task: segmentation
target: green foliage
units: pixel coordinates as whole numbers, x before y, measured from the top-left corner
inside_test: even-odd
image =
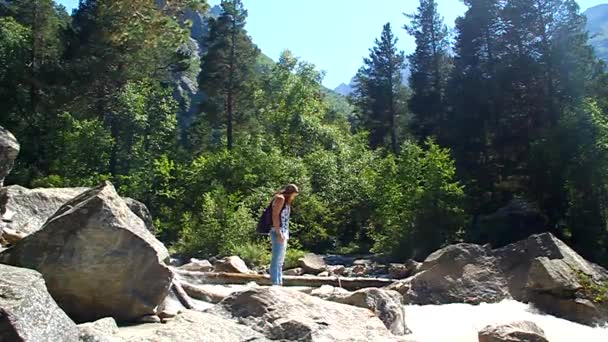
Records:
[[[374,197],[375,201],[374,226],[371,234],[374,240],[374,251],[387,254],[400,259],[413,255],[420,258],[445,245],[456,241],[467,220],[461,204],[465,198],[463,188],[455,179],[455,166],[448,152],[431,140],[427,142],[426,150],[410,142],[405,143],[400,154],[395,157],[389,156],[378,165],[377,173],[382,176],[378,178],[377,192]]]
[[[256,242],[249,242],[235,246],[232,250],[231,254],[239,256],[248,266],[253,268],[257,267],[261,267],[269,265],[271,260],[271,253],[269,249],[270,245],[268,242],[254,243]]]
[[[296,248],[289,247],[286,252],[283,268],[286,269],[290,269],[298,267],[298,260],[306,255],[306,252],[300,249]]]
[[[581,285],[581,289],[579,291],[583,297],[592,301],[595,303],[601,304],[608,303],[608,281],[604,281],[602,282],[595,280],[590,276],[580,271],[577,275],[578,280]]]
[[[237,247],[247,243],[255,232],[256,221],[251,215],[248,209],[243,206],[238,196],[227,194],[223,188],[219,187],[202,195],[200,212],[193,214],[186,211],[182,217],[182,227],[180,239],[178,243],[178,250],[185,255],[200,257],[207,257],[216,255],[225,256],[234,252]]]

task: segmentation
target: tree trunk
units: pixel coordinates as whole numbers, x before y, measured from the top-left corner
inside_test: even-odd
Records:
[[[324,285],[329,285],[342,288],[353,291],[365,288],[378,288],[387,286],[392,284],[396,281],[391,279],[367,278],[322,277],[312,276],[283,276],[283,284],[286,286],[320,287]],[[186,288],[185,283],[196,284],[222,285],[231,284],[237,284],[241,285],[253,282],[259,285],[271,285],[271,281],[268,275],[207,272],[198,272],[176,271],[182,280],[182,285]]]

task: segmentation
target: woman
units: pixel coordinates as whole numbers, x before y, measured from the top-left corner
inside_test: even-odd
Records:
[[[295,184],[290,184],[275,194],[272,201],[272,227],[270,233],[272,244],[272,256],[270,270],[270,276],[273,285],[282,286],[282,269],[286,252],[287,242],[289,238],[289,220],[292,202],[297,197],[299,190]]]

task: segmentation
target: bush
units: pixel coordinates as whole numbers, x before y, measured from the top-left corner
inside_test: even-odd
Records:
[[[271,260],[270,244],[262,242],[254,243],[256,242],[249,242],[244,244],[233,247],[231,254],[239,256],[250,268],[259,267],[269,265]]]
[[[284,264],[283,268],[286,269],[290,269],[298,267],[298,260],[306,255],[306,252],[298,248],[289,248],[288,246],[284,262]]]

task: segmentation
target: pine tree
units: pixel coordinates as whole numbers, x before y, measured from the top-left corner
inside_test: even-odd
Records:
[[[358,108],[358,113],[363,127],[370,131],[370,147],[375,148],[383,146],[387,136],[390,136],[390,146],[393,152],[397,154],[399,147],[399,118],[403,113],[403,106],[400,106],[400,95],[403,94],[402,87],[402,71],[405,67],[405,57],[403,52],[398,50],[396,45],[398,40],[392,32],[390,22],[384,25],[380,40],[375,40],[376,46],[371,49],[369,57],[364,58],[364,66],[357,72],[353,99]]]
[[[207,51],[201,62],[201,73],[199,79],[200,87],[209,98],[203,108],[208,114],[213,126],[226,125],[227,149],[232,150],[234,143],[234,126],[240,114],[241,119],[245,116],[246,104],[252,98],[251,82],[254,78],[256,61],[260,51],[252,42],[245,29],[247,14],[241,0],[225,0],[221,2],[222,14],[216,19],[212,19],[209,24],[210,30],[209,37],[205,43]],[[223,120],[217,117],[221,112],[223,116]]]
[[[446,111],[446,94],[447,82],[452,63],[449,53],[449,33],[438,11],[436,0],[421,0],[416,13],[405,15],[411,22],[403,28],[416,40],[416,51],[408,57],[411,73],[409,81],[413,93],[409,103],[413,116],[411,128],[415,136],[422,140],[430,136],[441,136],[441,127],[445,119]]]

